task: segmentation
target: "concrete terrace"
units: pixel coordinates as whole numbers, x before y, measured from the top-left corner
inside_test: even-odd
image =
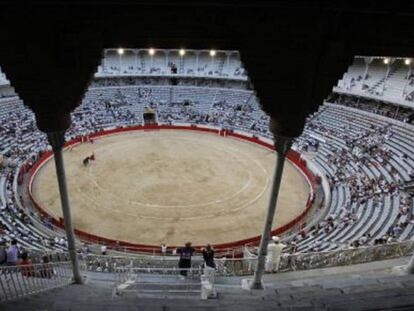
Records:
[[[64,311],[75,310],[99,311],[110,310],[197,310],[201,311],[230,310],[240,311],[249,310],[403,310],[414,310],[414,275],[406,275],[397,267],[407,263],[409,258],[396,259],[349,266],[293,272],[265,276],[265,290],[246,291],[241,289],[241,278],[237,277],[221,278],[217,279],[218,298],[201,302],[199,294],[152,294],[133,292],[125,293],[121,296],[114,295],[114,281],[113,275],[100,273],[88,273],[86,277],[86,285],[73,285],[32,296],[0,305],[0,310],[48,310]]]

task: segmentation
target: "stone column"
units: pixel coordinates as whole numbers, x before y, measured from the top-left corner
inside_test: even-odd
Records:
[[[414,274],[414,253],[411,257],[409,262],[407,266],[406,265],[406,269],[407,273],[412,274]]]
[[[47,133],[48,140],[52,147],[53,148],[56,172],[60,194],[61,204],[63,215],[67,239],[68,249],[73,270],[73,276],[75,284],[82,284],[83,280],[80,272],[75,243],[75,239],[72,225],[69,201],[67,188],[66,181],[63,157],[62,153],[62,149],[64,142],[64,135],[65,131],[61,131],[57,132],[51,132]]]
[[[292,141],[292,139],[288,137],[277,136],[275,145],[277,154],[277,162],[275,166],[269,203],[260,243],[258,256],[254,276],[250,286],[251,289],[263,289],[262,279],[264,271],[267,252],[267,248],[270,238],[270,234],[272,227],[273,219],[275,214],[277,201],[282,177],[286,153],[290,148]]]

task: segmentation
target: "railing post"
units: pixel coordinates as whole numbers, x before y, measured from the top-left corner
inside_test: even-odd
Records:
[[[83,282],[80,272],[78,260],[76,250],[75,240],[71,217],[68,193],[67,188],[65,173],[64,163],[63,158],[62,149],[64,142],[64,131],[60,131],[58,132],[53,132],[47,133],[48,138],[49,142],[53,148],[56,172],[58,183],[60,195],[62,211],[64,220],[65,228],[67,238],[68,250],[72,264],[73,274],[75,284],[82,284]]]
[[[277,163],[274,168],[274,172],[271,191],[265,223],[264,225],[259,248],[257,263],[255,270],[254,277],[250,285],[250,289],[263,289],[262,278],[264,271],[265,261],[267,253],[267,247],[269,242],[272,225],[276,209],[277,200],[281,182],[286,154],[291,145],[292,139],[288,137],[278,136],[276,140]]]

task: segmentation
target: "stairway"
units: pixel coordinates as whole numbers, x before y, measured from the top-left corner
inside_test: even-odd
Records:
[[[140,274],[142,275],[136,275],[136,279],[127,281],[117,286],[115,292],[118,296],[127,297],[134,297],[160,299],[164,298],[171,299],[200,299],[201,287],[200,278],[181,278],[177,275]]]
[[[369,93],[374,94],[378,93],[382,95],[383,91],[383,87],[386,81],[394,75],[401,66],[401,64],[397,63],[397,64],[393,66],[391,65],[390,71],[389,71],[387,76],[379,80],[369,89],[368,90]]]
[[[179,74],[184,74],[184,57],[180,57],[179,68]]]
[[[144,57],[140,57],[141,67],[141,73],[145,73],[146,71],[146,61],[145,63]]]
[[[218,72],[220,75],[223,74],[223,71],[225,60],[224,56],[223,58],[221,58],[219,59],[218,68]]]
[[[218,298],[205,301],[189,296],[181,296],[175,291],[174,284],[182,281],[171,276],[163,276],[164,285],[171,288],[171,292],[166,295],[154,292],[144,293],[127,292],[121,295],[114,294],[113,290],[114,286],[113,279],[109,274],[90,273],[87,284],[81,286],[73,285],[5,304],[0,304],[0,310],[11,310],[15,311],[30,310],[74,310],[78,311],[129,310],[152,310],[157,311],[190,310],[203,311],[292,310],[414,310],[414,276],[402,274],[395,266],[402,265],[408,263],[408,257],[351,266],[301,271],[277,274],[266,274],[264,280],[265,290],[241,290],[241,277],[221,277],[216,279]],[[159,290],[148,285],[145,290]]]

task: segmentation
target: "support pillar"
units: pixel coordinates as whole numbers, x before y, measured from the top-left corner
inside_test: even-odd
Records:
[[[138,55],[139,51],[137,50],[133,50],[134,56],[134,58],[135,70],[133,71],[138,72]]]
[[[67,239],[69,256],[72,263],[74,283],[78,284],[82,284],[83,280],[80,272],[76,249],[75,243],[75,239],[72,225],[69,201],[67,188],[66,181],[63,157],[62,153],[62,149],[64,142],[64,135],[65,131],[61,131],[57,132],[51,132],[47,133],[48,140],[52,147],[53,148],[56,172],[60,194],[61,204],[63,215]]]
[[[366,57],[365,59],[364,57],[365,65],[365,69],[362,79],[362,81],[360,89],[363,90],[363,86],[367,76],[369,68],[370,63],[374,60],[373,59],[372,57]]]
[[[196,70],[195,75],[198,75],[199,71],[198,72],[199,62],[199,51],[194,52],[196,53]]]
[[[267,213],[260,243],[258,256],[254,276],[250,286],[251,289],[263,289],[262,278],[264,273],[266,254],[267,256],[267,249],[270,238],[270,234],[276,209],[277,200],[279,192],[283,171],[286,154],[290,147],[292,142],[292,138],[278,136],[276,140],[277,161],[274,172],[271,191]]]
[[[414,274],[414,253],[411,257],[409,262],[407,266],[406,265],[406,269],[407,273],[412,274]]]

